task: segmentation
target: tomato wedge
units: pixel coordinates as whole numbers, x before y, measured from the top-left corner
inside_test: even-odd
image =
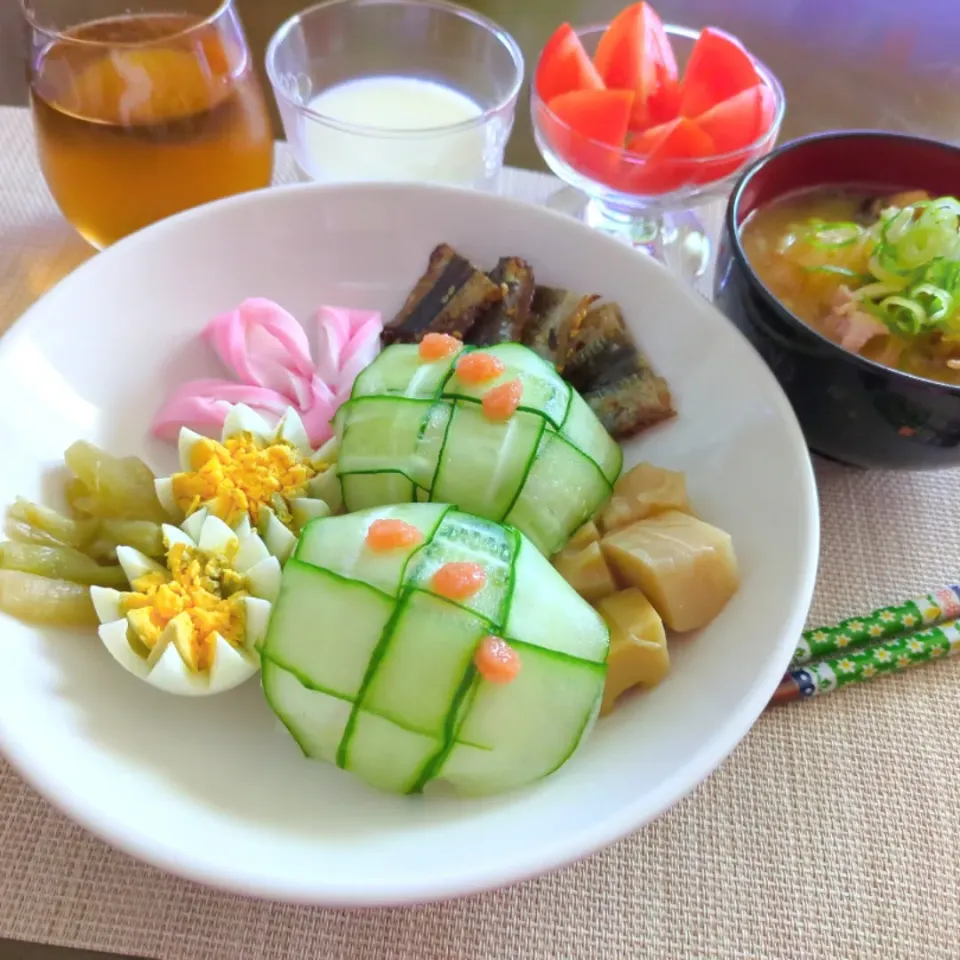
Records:
[[[774,120],[776,105],[774,94],[765,84],[758,84],[718,104],[696,119],[696,123],[714,139],[717,154],[729,154],[726,158],[713,160],[698,166],[698,178],[701,183],[709,183],[729,177],[762,152],[761,148],[747,149],[769,132]]]
[[[682,80],[679,110],[680,115],[686,117],[698,117],[716,105],[763,81],[751,56],[735,38],[720,30],[706,27],[701,33],[694,45]]]
[[[628,138],[626,150],[646,157],[643,163],[624,161],[619,189],[642,195],[654,195],[666,193],[698,180],[696,165],[683,162],[711,157],[716,151],[712,138],[700,128],[696,121],[681,117]]]
[[[555,97],[576,90],[601,89],[605,86],[596,68],[585,51],[579,38],[569,23],[564,23],[554,33],[547,42],[540,56],[536,72],[535,82],[537,93],[544,102],[548,102]]]
[[[696,118],[697,125],[713,139],[718,154],[730,153],[748,147],[769,130],[773,122],[776,108],[775,98],[771,89],[764,83],[759,83],[717,104]]]
[[[549,101],[548,105],[553,114],[582,136],[614,146],[622,146],[625,139],[635,94],[628,90],[603,90],[576,91],[561,95]]]
[[[630,121],[630,129],[642,130],[676,117],[679,104],[679,93],[677,64],[670,42],[659,17],[647,2],[639,2],[628,7],[614,18],[599,41],[593,62],[607,88],[633,90],[636,95]]]
[[[694,159],[706,157],[716,152],[714,141],[701,127],[698,121],[680,117],[629,137],[627,143],[627,149],[632,152],[644,154],[650,159]]]
[[[634,96],[633,90],[577,90],[558,96],[549,102],[546,109],[539,112],[541,131],[560,158],[581,173],[604,182],[619,168],[621,151],[626,137]]]

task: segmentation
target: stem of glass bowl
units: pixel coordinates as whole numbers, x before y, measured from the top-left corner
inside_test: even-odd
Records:
[[[652,206],[647,208],[621,207],[593,198],[586,203],[584,210],[584,222],[645,252],[680,276],[695,288],[706,273],[710,260],[710,241],[703,223],[693,210],[664,211]]]
[[[555,192],[547,201],[547,207],[582,220],[586,224],[648,254],[697,289],[701,289],[707,281],[712,254],[712,246],[708,230],[694,209],[664,210],[654,205],[647,207],[621,206],[590,197],[569,186]]]

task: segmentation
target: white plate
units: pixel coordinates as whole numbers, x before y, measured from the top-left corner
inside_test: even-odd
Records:
[[[743,587],[721,616],[699,635],[672,641],[672,675],[657,690],[622,705],[566,767],[534,788],[485,801],[393,797],[375,793],[340,770],[304,760],[293,742],[279,733],[254,680],[232,693],[194,700],[163,695],[121,670],[95,638],[35,629],[1,616],[0,747],[24,777],[61,809],[111,844],[169,871],[246,894],[328,905],[396,904],[478,891],[555,868],[643,826],[703,780],[743,737],[772,693],[790,658],[812,596],[818,549],[818,504],[808,455],[788,402],[760,359],[720,314],[651,261],[569,219],[511,200],[446,189],[397,185],[333,187],[306,185],[246,195],[183,214],[120,243],[81,267],[28,312],[0,342],[0,501],[43,496],[65,447],[86,437],[118,453],[139,453],[160,473],[175,466],[174,451],[146,437],[148,422],[168,388],[189,377],[216,373],[216,364],[192,339],[208,319],[249,296],[269,296],[305,320],[321,302],[396,311],[436,243],[445,240],[482,265],[508,254],[528,258],[541,282],[601,293],[620,302],[633,330],[673,389],[679,417],[626,446],[626,465],[644,459],[687,472],[692,501],[701,515],[732,533],[742,569]]]

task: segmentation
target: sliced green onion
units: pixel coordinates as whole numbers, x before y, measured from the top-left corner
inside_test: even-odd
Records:
[[[858,288],[853,294],[854,298],[858,300],[873,299],[878,299],[882,297],[897,293],[904,289],[904,285],[899,283],[882,282],[870,283]]]
[[[911,269],[925,265],[937,258],[946,255],[949,251],[947,243],[952,247],[952,238],[945,238],[943,232],[930,225],[918,225],[909,230],[895,245],[896,257],[903,268]]]
[[[868,267],[872,274],[880,280],[893,286],[898,290],[906,287],[909,281],[891,269],[883,262],[884,259],[882,249],[878,249],[871,256],[868,261]]]
[[[810,273],[824,273],[856,279],[867,279],[864,274],[849,268],[831,264],[803,266],[803,271]]]
[[[951,196],[945,196],[919,204],[913,205],[918,208],[922,206],[928,209],[960,217],[960,200]]]
[[[931,263],[925,271],[924,280],[938,287],[951,293],[960,292],[960,260],[945,260],[941,258]]]
[[[927,315],[921,306],[914,301],[900,296],[889,296],[878,304],[886,324],[900,332],[911,335],[918,335],[927,325]]]
[[[861,238],[864,233],[863,227],[853,222],[836,222],[817,226],[808,240],[812,245],[823,248],[833,248],[849,246]]]
[[[944,320],[952,314],[954,302],[952,295],[946,291],[929,283],[922,283],[913,287],[910,292],[914,298],[924,297],[934,301],[927,307],[921,299],[920,304],[925,311],[929,321],[938,322]]]
[[[937,207],[931,206],[920,215],[916,222],[919,226],[935,228],[948,232],[952,234],[956,232],[958,218],[956,214],[950,211]]]
[[[881,232],[882,238],[889,243],[896,244],[902,237],[913,221],[913,210],[909,208],[900,209],[888,219],[884,223]]]

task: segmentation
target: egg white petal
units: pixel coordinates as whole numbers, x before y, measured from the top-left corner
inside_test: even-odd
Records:
[[[174,644],[169,644],[161,657],[144,679],[153,686],[171,694],[185,696],[203,696],[224,692],[246,681],[258,671],[258,664],[255,657],[242,655],[218,634],[211,637],[214,643],[213,663],[209,673],[195,673],[187,667]]]
[[[183,512],[177,504],[173,492],[173,484],[171,476],[166,478],[160,478],[155,480],[155,489],[159,502],[164,509],[171,517],[178,518],[182,516]]]
[[[91,600],[101,624],[107,624],[121,619],[126,623],[121,606],[121,593],[115,589],[96,586],[90,586],[90,593]]]
[[[259,658],[253,654],[238,650],[231,645],[219,634],[214,634],[213,638],[215,646],[212,665],[209,674],[208,693],[220,693],[240,685],[259,671]]]
[[[250,593],[254,596],[268,601],[272,603],[276,601],[280,590],[282,570],[280,560],[275,556],[269,556],[252,567],[245,573]]]
[[[293,407],[288,407],[277,426],[276,433],[276,438],[285,441],[295,447],[303,457],[309,458],[313,455],[313,451],[308,434],[298,413]]]
[[[306,488],[307,494],[314,499],[320,499],[327,503],[332,513],[338,512],[343,506],[341,485],[339,476],[335,467],[330,467],[310,480]]]
[[[202,526],[198,543],[200,550],[206,553],[219,556],[223,556],[238,548],[239,542],[235,532],[222,520],[215,516],[208,516]]]
[[[235,404],[225,418],[222,434],[223,441],[243,433],[249,433],[265,444],[274,438],[274,432],[262,417],[245,404]]]
[[[178,450],[180,469],[183,472],[193,472],[193,467],[191,454],[197,443],[205,439],[202,435],[188,428],[183,427],[180,432],[178,439]]]
[[[316,450],[310,459],[311,464],[318,469],[321,469],[337,462],[340,442],[336,436],[333,436]]]
[[[184,662],[174,642],[168,642],[160,655],[154,662],[145,678],[150,685],[169,693],[179,695],[204,695],[210,692],[210,684],[207,675],[192,672]]]
[[[297,538],[276,516],[270,508],[261,508],[260,521],[260,534],[269,551],[283,563],[287,560],[295,547]]]
[[[131,546],[118,546],[116,550],[118,561],[131,584],[140,577],[150,573],[162,573],[167,581],[171,578],[168,570]]]
[[[329,516],[331,511],[327,503],[321,499],[304,497],[291,499],[289,505],[292,517],[298,529],[305,527],[310,521]]]
[[[270,554],[262,539],[256,534],[250,532],[247,536],[239,538],[239,547],[232,564],[235,570],[242,574],[261,561],[268,558]]]
[[[258,597],[248,596],[244,598],[245,620],[245,647],[249,652],[257,651],[266,635],[272,610],[272,602]]]
[[[252,531],[252,527],[248,513],[244,515],[234,529],[236,536],[242,541],[251,535]]]
[[[184,529],[168,524],[163,524],[161,529],[164,545],[168,552],[175,544],[180,543],[188,547],[196,547],[196,541]]]
[[[181,530],[185,532],[192,540],[195,544],[199,541],[203,525],[209,514],[206,508],[201,508],[185,519],[181,525]]]
[[[103,644],[116,661],[131,673],[140,678],[145,680],[150,670],[148,662],[136,654],[130,645],[128,638],[128,624],[124,618],[103,624],[99,628],[98,633]]]
[[[181,622],[185,618],[189,621],[189,616],[183,613],[169,621],[155,644],[150,650],[147,660],[148,667],[152,668],[165,654],[168,647],[174,646],[173,638],[177,628],[175,621]]]

